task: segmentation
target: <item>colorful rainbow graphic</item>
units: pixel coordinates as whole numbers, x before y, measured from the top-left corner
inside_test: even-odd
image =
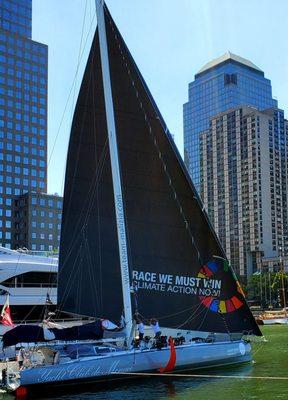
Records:
[[[211,296],[199,296],[200,299],[203,305],[208,308],[213,312],[228,313],[232,312],[242,307],[244,302],[235,295],[229,299],[225,300],[220,300],[215,298]],[[217,262],[211,261],[205,265],[201,268],[198,274],[198,278],[212,278],[215,273],[217,272],[218,268]],[[241,296],[245,297],[242,289],[240,283],[236,279],[237,291]],[[225,264],[224,272],[228,272],[229,268]]]

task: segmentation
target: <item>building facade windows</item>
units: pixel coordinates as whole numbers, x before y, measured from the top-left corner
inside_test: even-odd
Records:
[[[15,248],[24,247],[38,251],[40,250],[51,251],[51,245],[53,251],[59,248],[60,235],[61,225],[58,218],[59,212],[57,205],[62,209],[62,198],[58,196],[41,193],[27,193],[18,197],[14,202],[14,212],[16,216],[15,221],[14,236],[13,245]],[[27,233],[26,238],[21,237],[22,227],[26,225]],[[31,219],[32,215],[35,219]]]
[[[0,191],[3,198],[3,214],[4,230],[9,222],[13,228],[13,216],[11,212],[13,205],[14,197],[30,190],[35,190],[45,192],[47,189],[46,172],[41,177],[38,170],[46,168],[47,148],[47,111],[46,107],[47,101],[47,46],[31,40],[32,20],[32,0],[1,0],[0,5],[0,131],[0,139],[4,139],[0,144],[0,160],[5,161],[5,178],[0,184]],[[3,234],[0,245],[11,245],[13,238],[9,239],[9,235]],[[38,173],[32,172],[27,168],[23,169],[23,165],[27,166],[32,165]],[[41,135],[41,149],[39,141]]]
[[[227,256],[238,273],[244,276],[250,275],[260,268],[262,257],[276,257],[280,247],[288,253],[287,196],[287,173],[288,169],[287,152],[283,152],[280,159],[277,142],[270,143],[271,129],[270,116],[274,115],[273,128],[285,148],[287,140],[284,132],[287,125],[282,114],[277,110],[268,110],[261,112],[249,107],[241,107],[221,113],[212,118],[209,129],[204,131],[200,135],[200,187],[202,199],[217,233],[225,249]],[[259,127],[256,135],[256,120]],[[265,229],[262,228],[265,220]]]

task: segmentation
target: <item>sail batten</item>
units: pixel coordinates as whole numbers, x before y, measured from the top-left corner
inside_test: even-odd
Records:
[[[130,273],[137,290],[138,310],[147,321],[152,317],[158,318],[161,325],[168,327],[216,332],[233,332],[250,331],[256,334],[261,334],[249,309],[218,239],[213,230],[169,132],[150,93],[105,5],[105,16],[112,91],[125,213]],[[66,173],[63,218],[63,232],[61,236],[59,286],[59,300],[63,302],[63,309],[88,315],[104,316],[115,321],[120,315],[123,307],[119,258],[109,153],[104,159],[95,189],[90,189],[99,166],[99,162],[107,139],[104,98],[101,75],[99,40],[96,32],[88,61],[75,111],[71,134]],[[81,227],[83,235],[77,234],[73,248],[78,246],[82,261],[76,269],[84,269],[77,276],[85,288],[76,299],[73,294],[77,292],[77,284],[69,269],[69,263],[73,264],[77,252],[69,248],[73,232],[82,214],[85,201],[89,203],[89,213]],[[69,289],[65,288],[62,278],[70,283]],[[91,67],[95,73],[91,79]],[[97,294],[98,302],[93,299]]]

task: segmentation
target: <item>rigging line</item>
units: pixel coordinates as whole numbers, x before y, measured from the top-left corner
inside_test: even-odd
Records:
[[[230,333],[229,326],[228,326],[224,313],[222,313],[220,309],[219,310],[218,315],[219,313],[221,317],[224,324],[224,328],[226,329],[227,333],[231,334]]]
[[[97,185],[95,194],[97,207],[97,217],[98,225],[97,223],[98,231],[98,245],[99,253],[98,251],[99,268],[99,272],[98,277],[99,281],[100,301],[100,305],[99,309],[103,310],[103,291],[102,268],[102,262],[101,239],[101,228],[100,213],[99,196],[98,185]],[[97,152],[97,139],[96,116],[94,112],[93,114],[94,139],[95,141],[95,160],[97,161],[98,157]],[[103,167],[101,168],[104,168],[104,163],[106,159],[108,149],[107,151],[108,136],[107,136],[104,147],[105,155],[103,158]],[[94,93],[94,90],[92,90],[92,97],[93,109],[96,109],[96,105]],[[92,81],[94,78],[95,70],[93,68],[92,75]],[[101,161],[101,156],[100,159]],[[99,164],[99,159],[98,162]],[[98,304],[98,299],[97,302]]]
[[[200,330],[206,318],[209,311],[209,308],[207,308],[205,314],[205,315],[197,329],[198,330]]]
[[[181,324],[177,326],[177,329],[179,329],[183,327],[185,325],[199,317],[200,315],[204,313],[205,309],[201,307],[201,304],[199,304],[199,310],[200,310],[197,314],[195,309],[195,313],[193,314],[189,317]],[[203,318],[206,318],[206,314],[205,312],[205,317]]]
[[[187,318],[184,322],[176,327],[175,328],[175,329],[179,329],[183,327],[183,325],[184,325],[190,322],[200,316],[206,310],[204,319],[206,318],[207,312],[208,309],[200,307],[203,305],[201,303],[197,305],[197,309],[195,310],[194,314],[193,314]],[[196,313],[198,308],[199,310],[200,308],[200,312]]]
[[[160,317],[157,319],[164,319],[179,315],[189,311],[191,311],[195,308],[197,309],[199,306],[199,304],[195,304],[197,305],[194,305],[190,307],[180,311],[179,312],[166,315]],[[139,313],[140,316],[144,318],[144,319],[148,321],[149,319],[150,318],[146,318],[143,314]],[[195,311],[196,313],[196,310]]]
[[[54,152],[55,147],[64,119],[68,106],[73,90],[73,88],[75,84],[79,70],[80,65],[82,60],[89,36],[92,28],[96,13],[95,12],[91,22],[84,45],[83,50],[81,54],[79,63],[77,66],[75,74],[72,83],[65,106],[63,112],[57,132],[53,143],[51,152],[48,159],[48,163],[47,166],[49,166],[51,161],[52,156]]]
[[[91,184],[83,207],[77,223],[75,228],[74,235],[71,240],[72,244],[75,236],[75,233],[77,237],[77,232],[78,226],[79,230],[78,234],[80,234],[80,231],[84,229],[87,225],[87,221],[90,216],[95,197],[95,192],[98,186],[100,179],[103,170],[107,152],[107,146],[103,151],[103,158],[102,160],[100,159],[99,165],[93,180]],[[79,225],[82,221],[83,220],[82,226],[80,229]],[[82,214],[85,210],[85,214],[83,216]],[[107,141],[106,140],[105,146],[107,145]]]
[[[170,317],[179,315],[189,311],[191,311],[195,308],[196,310],[199,306],[199,304],[195,304],[197,305],[194,305],[190,307],[180,311],[179,312],[166,315],[160,317],[158,317],[162,319],[166,318],[165,319]]]
[[[82,229],[85,229],[87,225],[88,220],[90,217],[93,207],[99,182],[101,177],[105,162],[107,153],[107,144],[108,140],[107,138],[105,144],[106,148],[102,151],[104,152],[103,157],[103,161],[100,166],[98,170],[98,176],[95,177],[94,188],[92,185],[92,191],[91,196],[89,200],[88,207],[84,220],[83,224]]]
[[[255,354],[256,354],[261,350],[265,343],[264,342],[260,342],[258,348],[254,350],[256,351],[252,351],[253,356],[255,356]]]
[[[75,276],[74,274],[76,267],[78,261],[80,248],[79,248],[77,252],[76,256],[72,265],[72,267],[70,270],[70,275],[67,282],[66,283],[64,291],[62,297],[61,302],[58,302],[58,308],[61,309],[66,301],[69,295],[71,289],[74,282],[73,277],[75,280]],[[58,289],[59,291],[59,286]]]
[[[78,258],[80,253],[81,263],[83,260],[82,252],[83,248],[83,243],[81,243],[80,247],[78,250],[77,255],[74,261],[71,272],[62,297],[63,297],[61,302],[62,303],[58,304],[59,311],[61,311],[60,309],[66,301],[68,296],[70,292],[70,290],[75,281],[75,278],[74,273],[77,263]],[[72,280],[72,277],[74,277],[74,280]],[[85,243],[84,241],[84,245],[85,247]],[[79,286],[78,284],[77,289]],[[83,234],[84,236],[84,231]],[[78,289],[77,292],[78,294]]]
[[[73,283],[72,278],[72,277],[75,278],[74,274],[77,263],[77,262],[79,255],[79,248],[78,250],[71,268],[69,266],[70,270],[70,274],[67,282],[66,282],[64,291],[62,297],[61,302],[58,302],[58,307],[59,309],[63,307],[63,306],[66,301]],[[60,276],[60,270],[58,273],[58,276]],[[59,283],[59,278],[58,281]],[[59,286],[58,289],[59,291]]]
[[[14,277],[16,278],[16,274],[18,269],[19,264],[22,253],[18,251],[17,254],[18,252],[18,256],[16,264],[14,269],[13,276]],[[30,224],[29,222],[29,226],[31,226]]]
[[[86,0],[85,5],[83,21],[82,26],[80,43],[79,47],[77,64],[76,69],[74,80],[73,79],[71,90],[74,87],[73,95],[71,103],[71,115],[70,120],[72,125],[73,116],[73,112],[75,100],[76,90],[76,84],[78,73],[79,68],[80,66],[82,55],[81,56],[83,38],[84,34],[84,29],[87,11],[87,4],[88,0]],[[65,168],[63,171],[61,187],[61,192],[63,193],[64,192],[65,172]],[[83,50],[83,53],[86,45],[86,42],[88,38],[90,33],[90,29],[89,29],[85,43]],[[66,154],[65,165],[67,164],[67,152]],[[67,100],[69,103],[70,94],[72,93],[69,93],[68,100]],[[51,154],[49,159],[49,163],[52,156],[52,154]],[[66,106],[65,105],[64,113],[64,115],[66,110]],[[91,14],[90,16],[90,21],[91,19]],[[53,146],[53,151],[54,149],[54,144]],[[61,119],[61,123],[62,125],[62,121]],[[57,137],[56,135],[56,139],[57,141]]]
[[[107,144],[108,140],[107,138],[102,153],[101,157],[99,161],[98,168],[96,169],[94,177],[92,181],[80,214],[78,220],[74,229],[73,235],[70,242],[70,247],[68,247],[66,257],[63,262],[63,266],[65,265],[68,260],[70,255],[79,236],[86,220],[87,219],[84,214],[84,224],[83,222],[81,229],[80,226],[82,222],[83,213],[86,212],[86,217],[88,210],[92,207],[88,207],[87,204],[87,200],[90,204],[91,202],[91,191],[93,190],[94,185],[98,185],[102,174],[107,153]],[[63,232],[60,233],[63,234]]]
[[[101,239],[101,227],[100,216],[99,193],[99,185],[95,186],[94,200],[96,197],[97,213],[98,241],[98,245],[99,253],[98,251],[99,269],[99,276],[98,274],[99,283],[100,299],[98,302],[98,296],[97,299],[98,309],[103,309],[103,298],[102,275],[102,262]],[[97,151],[97,139],[96,116],[94,112],[93,115],[94,138],[95,144],[95,160],[99,163]],[[101,156],[103,156],[102,170],[99,176],[101,176],[106,158],[108,149],[107,151],[108,135],[105,142],[104,151],[104,156],[100,154],[100,162],[101,160]],[[95,94],[93,89],[92,91],[92,97],[93,109],[96,109]],[[94,78],[95,70],[93,68],[92,73],[92,81]],[[93,271],[91,276],[95,277],[94,276]],[[88,248],[88,241],[86,244]],[[90,257],[92,261],[92,258],[90,253]],[[100,305],[98,304],[100,300]],[[96,288],[96,283],[95,286]]]
[[[21,321],[20,319],[20,324],[21,324],[26,321],[27,321],[28,318],[31,313],[36,309],[37,305],[34,305],[24,317]]]
[[[52,284],[55,283],[55,272],[53,272],[53,268],[55,265],[54,260],[55,262],[55,260],[51,254],[50,270],[49,271],[50,275],[49,280],[50,287],[48,287],[47,292],[50,296],[52,294],[52,290],[54,289],[52,286]],[[54,282],[53,281],[54,279]]]
[[[99,305],[99,301],[97,293],[97,284],[94,273],[93,272],[94,269],[93,266],[92,258],[88,243],[87,236],[85,239],[85,247],[87,256],[88,272],[90,280],[90,282],[89,283],[92,289],[92,291],[94,287],[95,295],[96,296],[92,296],[93,302],[93,306],[95,310],[95,314],[96,314],[96,310],[99,311],[100,309]]]
[[[98,304],[99,309],[103,311],[103,290],[102,267],[102,260],[101,237],[101,219],[100,215],[99,192],[99,188],[97,185],[95,196],[97,208],[97,222],[98,220],[97,226],[98,252],[98,260],[99,264],[98,275],[99,287],[98,285],[99,291],[99,297],[100,305]],[[97,146],[98,142],[97,133],[96,113],[93,113],[93,118],[92,123],[93,121],[94,145],[95,157],[96,163],[99,162],[98,158],[99,158],[97,152]],[[92,90],[92,109],[96,111],[97,105],[95,98],[95,92],[96,91]],[[93,67],[92,72],[92,83],[97,81],[95,69]],[[105,147],[108,142],[108,135],[105,142]],[[91,11],[91,2],[90,5],[90,13]],[[105,159],[103,162],[103,169],[104,167],[104,163]],[[99,303],[98,300],[97,298],[97,303]]]
[[[101,222],[100,217],[99,200],[99,196],[98,189],[96,194],[97,198],[96,200],[97,202],[97,206],[98,232],[98,239],[99,259],[99,269],[98,278],[99,282],[100,298],[100,308],[103,309],[103,286],[102,267],[102,259],[101,240]]]
[[[83,232],[83,236],[87,227],[88,220],[90,217],[93,207],[95,198],[97,191],[98,185],[96,180],[90,199],[90,204],[89,202],[87,211],[86,216],[84,219],[83,226],[82,224],[81,232]],[[104,163],[103,164],[104,166]]]
[[[162,373],[156,372],[158,373],[148,372],[121,372],[117,371],[110,374],[117,374],[135,376],[145,376],[150,377],[148,376],[165,377],[171,378],[175,377],[184,378],[204,378],[204,379],[208,378],[227,379],[239,379],[244,380],[242,379],[261,380],[288,380],[288,376],[268,376],[234,375],[225,375],[203,374],[196,374],[174,373]]]
[[[18,269],[19,263],[20,263],[20,259],[22,255],[22,253],[18,252],[18,257],[14,271],[13,276],[15,276]],[[38,305],[34,305],[32,308],[24,317],[20,322],[22,324],[26,319],[27,321],[28,316],[34,311],[37,306]],[[39,298],[39,302],[41,300],[42,296],[40,296]],[[10,292],[8,290],[8,292],[10,296]]]
[[[67,208],[67,212],[69,211],[71,200],[72,195],[71,194],[74,188],[75,182],[76,167],[77,167],[79,159],[80,150],[80,146],[78,146],[78,150],[76,160],[74,169],[74,173],[72,176],[72,184],[70,190],[70,197],[68,201]],[[81,143],[82,134],[83,134],[85,120],[84,118],[86,114],[87,113],[84,113],[84,117],[82,119],[80,134],[80,139],[79,137],[78,143]],[[90,82],[93,77],[93,69],[94,71],[93,65],[91,65],[90,78]],[[86,97],[86,105],[87,103],[88,91],[87,90]],[[98,169],[96,169],[95,174],[97,178]],[[85,207],[85,203],[82,210],[81,211],[81,215]],[[89,190],[90,192],[91,188],[91,186]],[[86,200],[87,202],[87,197]]]
[[[40,319],[42,322],[43,324],[44,320],[46,311],[46,303],[45,305],[42,309],[40,315]]]
[[[183,208],[179,199],[176,191],[172,183],[172,180],[168,171],[167,166],[162,155],[158,142],[153,132],[153,130],[142,102],[139,98],[139,94],[135,86],[135,83],[131,75],[131,72],[128,66],[128,63],[122,50],[120,41],[118,40],[118,36],[114,29],[110,17],[109,22],[111,26],[115,38],[118,44],[119,49],[125,64],[131,84],[139,103],[140,108],[142,112],[147,126],[151,137],[153,138],[153,142],[156,149],[158,153],[158,157],[162,164],[163,169],[168,181],[169,186],[171,189],[175,200],[178,206],[181,217],[182,216],[185,226],[186,230],[190,236],[192,244],[196,251],[199,264],[202,266],[203,262],[202,258],[189,223],[185,215]]]
[[[79,122],[80,128],[77,132],[78,136],[76,143],[77,143],[77,151],[75,155],[75,162],[73,159],[73,169],[71,168],[70,176],[69,177],[72,181],[71,185],[70,183],[71,189],[69,186],[70,192],[70,196],[68,199],[67,192],[65,194],[65,189],[67,184],[67,180],[65,179],[64,195],[64,203],[68,202],[66,207],[68,213],[72,200],[72,193],[74,189],[75,183],[76,173],[78,165],[80,154],[80,146],[84,129],[85,120],[87,113],[87,111],[85,107],[82,114],[82,116]],[[69,161],[70,152],[69,149],[72,138],[73,121],[72,123],[69,143],[68,150],[67,161]],[[87,100],[89,93],[89,91],[87,90],[85,96],[85,100],[87,104]],[[91,72],[90,70],[89,80],[88,84],[90,84],[91,78]],[[64,231],[62,225],[62,235]],[[66,172],[66,177],[67,179],[67,170]],[[92,66],[91,64],[91,68],[92,70]]]
[[[84,258],[83,253],[85,248],[85,233],[83,230],[83,237],[84,245],[82,242],[81,245],[81,250],[80,248],[81,253],[80,268],[78,268],[78,276],[79,274],[77,289],[78,287],[77,293],[78,291],[78,303],[77,308],[78,306],[78,312],[80,312],[80,309],[82,301],[82,294],[83,288],[85,291],[85,287],[84,289],[82,284],[83,274],[83,269],[84,271],[83,264]]]
[[[182,327],[195,319],[200,315],[201,315],[202,312],[203,314],[203,309],[201,309],[201,311],[196,314],[196,310],[195,313],[191,315],[184,321],[179,325],[170,326],[172,327],[170,328],[177,329],[182,329]],[[188,329],[190,328],[186,328],[184,329]]]
[[[26,321],[31,314],[36,308],[38,304],[33,305],[32,307],[24,317],[20,320],[20,324],[21,324]],[[42,295],[38,297],[37,298],[39,302],[39,304],[42,298]],[[49,289],[53,290],[51,289],[53,288],[48,288],[47,292]],[[21,252],[20,255],[21,257]],[[52,269],[52,264],[51,267]]]
[[[89,3],[89,12],[90,18],[91,20],[91,16],[92,10],[95,8],[93,7],[95,3],[95,1],[94,0],[90,0]],[[91,1],[93,5],[93,6],[91,6]]]
[[[80,63],[80,59],[82,47],[83,38],[84,34],[84,28],[86,19],[87,7],[88,0],[85,1],[84,15],[82,25],[81,35],[79,49],[78,54],[77,67]],[[74,84],[74,89],[72,102],[71,107],[71,121],[72,119],[72,118],[74,106],[76,91],[76,85],[77,77],[78,73],[77,72],[76,77]]]
[[[190,309],[185,310],[186,312],[190,310],[191,310],[192,314],[187,318],[189,319],[193,318],[194,315],[198,316],[198,314],[196,314],[201,307],[201,305],[203,304],[199,303],[194,306],[193,305],[194,310],[192,312],[192,306]],[[184,311],[182,312],[178,312],[176,315],[178,315],[183,314],[184,312]],[[176,314],[170,314],[170,316],[176,316],[174,315]],[[166,318],[168,317],[160,317],[162,318],[158,318],[161,319]]]

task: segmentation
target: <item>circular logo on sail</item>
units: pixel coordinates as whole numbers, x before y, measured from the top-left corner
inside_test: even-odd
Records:
[[[226,313],[234,312],[243,306],[244,302],[243,300],[244,294],[240,284],[236,277],[234,273],[231,269],[227,260],[217,259],[209,262],[201,268],[198,274],[198,278],[207,279],[218,279],[225,283],[221,288],[220,296],[216,297],[208,293],[205,297],[204,295],[199,296],[201,303],[211,311],[213,312]]]

